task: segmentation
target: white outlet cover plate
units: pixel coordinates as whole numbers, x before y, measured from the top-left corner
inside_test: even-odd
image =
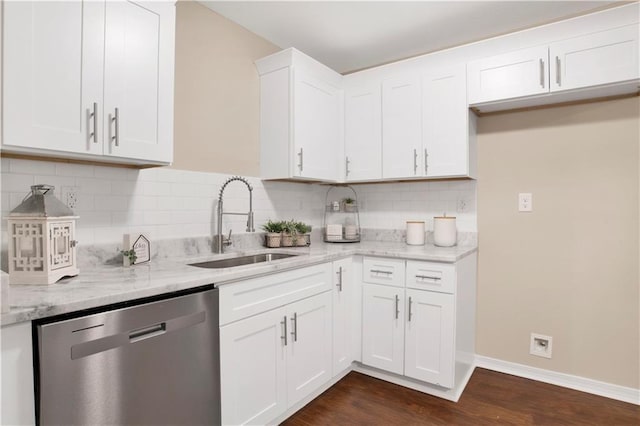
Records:
[[[532,212],[533,208],[532,203],[532,193],[519,193],[519,201],[518,205],[520,213],[521,212]]]

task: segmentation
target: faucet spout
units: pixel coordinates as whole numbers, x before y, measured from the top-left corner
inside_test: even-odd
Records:
[[[231,237],[231,229],[228,238],[224,237],[222,229],[222,219],[225,214],[242,215],[247,215],[247,232],[255,232],[254,223],[254,216],[252,204],[252,191],[253,189],[247,179],[239,176],[233,176],[226,181],[222,186],[219,193],[217,215],[217,239],[215,248],[215,252],[219,254],[223,252],[223,247],[232,244]],[[225,213],[223,207],[223,197],[224,191],[229,183],[234,181],[239,181],[245,183],[249,192],[249,211],[246,213]]]

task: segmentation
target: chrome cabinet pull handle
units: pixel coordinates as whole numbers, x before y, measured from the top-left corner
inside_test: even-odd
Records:
[[[299,165],[298,163],[299,171],[302,172],[303,170],[303,148],[300,148],[300,152],[298,153],[299,159]]]
[[[556,82],[558,86],[561,86],[561,62],[559,57],[557,55],[556,58]]]
[[[439,280],[443,279],[440,277],[431,276],[421,275],[415,275],[416,279],[426,279]]]
[[[112,136],[112,140],[114,141],[115,145],[115,146],[119,146],[119,108],[116,107],[115,110],[114,115],[111,120],[114,124],[114,136]]]
[[[339,279],[339,281],[337,285],[336,285],[341,293],[343,289],[343,268],[341,267],[339,267],[339,271],[337,272]]]
[[[350,172],[349,168],[350,162],[348,155],[346,158],[345,165],[345,175],[347,178]]]
[[[372,273],[378,274],[382,273],[383,274],[387,274],[389,275],[393,273],[391,271],[377,270],[373,269],[369,271]]]
[[[418,154],[417,153],[417,149],[414,149],[414,175],[417,174],[417,166],[418,168],[417,162],[417,158]]]
[[[93,138],[93,143],[98,143],[97,135],[98,125],[97,103],[95,101],[93,104],[92,112],[90,112],[89,116],[92,121],[93,126],[93,130],[89,135],[89,139]]]
[[[398,319],[399,317],[399,296],[397,295],[395,295],[395,319]]]
[[[284,346],[287,346],[287,317],[285,316],[284,315],[283,320],[280,324],[284,326],[284,333],[281,337],[282,340],[284,340]]]
[[[293,318],[291,318],[292,324],[292,330],[291,334],[293,337],[293,341],[296,342],[297,342],[297,313],[293,313]]]
[[[544,60],[542,59],[539,60],[540,70],[540,84],[543,89],[545,87],[544,80]]]
[[[411,322],[412,316],[412,297],[409,297],[408,306],[408,322]]]
[[[428,172],[428,152],[426,148],[425,147],[424,154],[424,168],[425,176]]]

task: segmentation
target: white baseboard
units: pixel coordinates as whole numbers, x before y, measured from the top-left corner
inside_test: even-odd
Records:
[[[633,404],[640,405],[640,389],[636,389],[608,383],[586,378],[510,362],[479,355],[476,355],[476,366],[482,368],[513,375],[555,385],[589,393]]]

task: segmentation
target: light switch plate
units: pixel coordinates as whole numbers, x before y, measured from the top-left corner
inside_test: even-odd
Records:
[[[518,207],[520,212],[532,212],[533,208],[532,207],[532,193],[519,193],[519,200]]]

